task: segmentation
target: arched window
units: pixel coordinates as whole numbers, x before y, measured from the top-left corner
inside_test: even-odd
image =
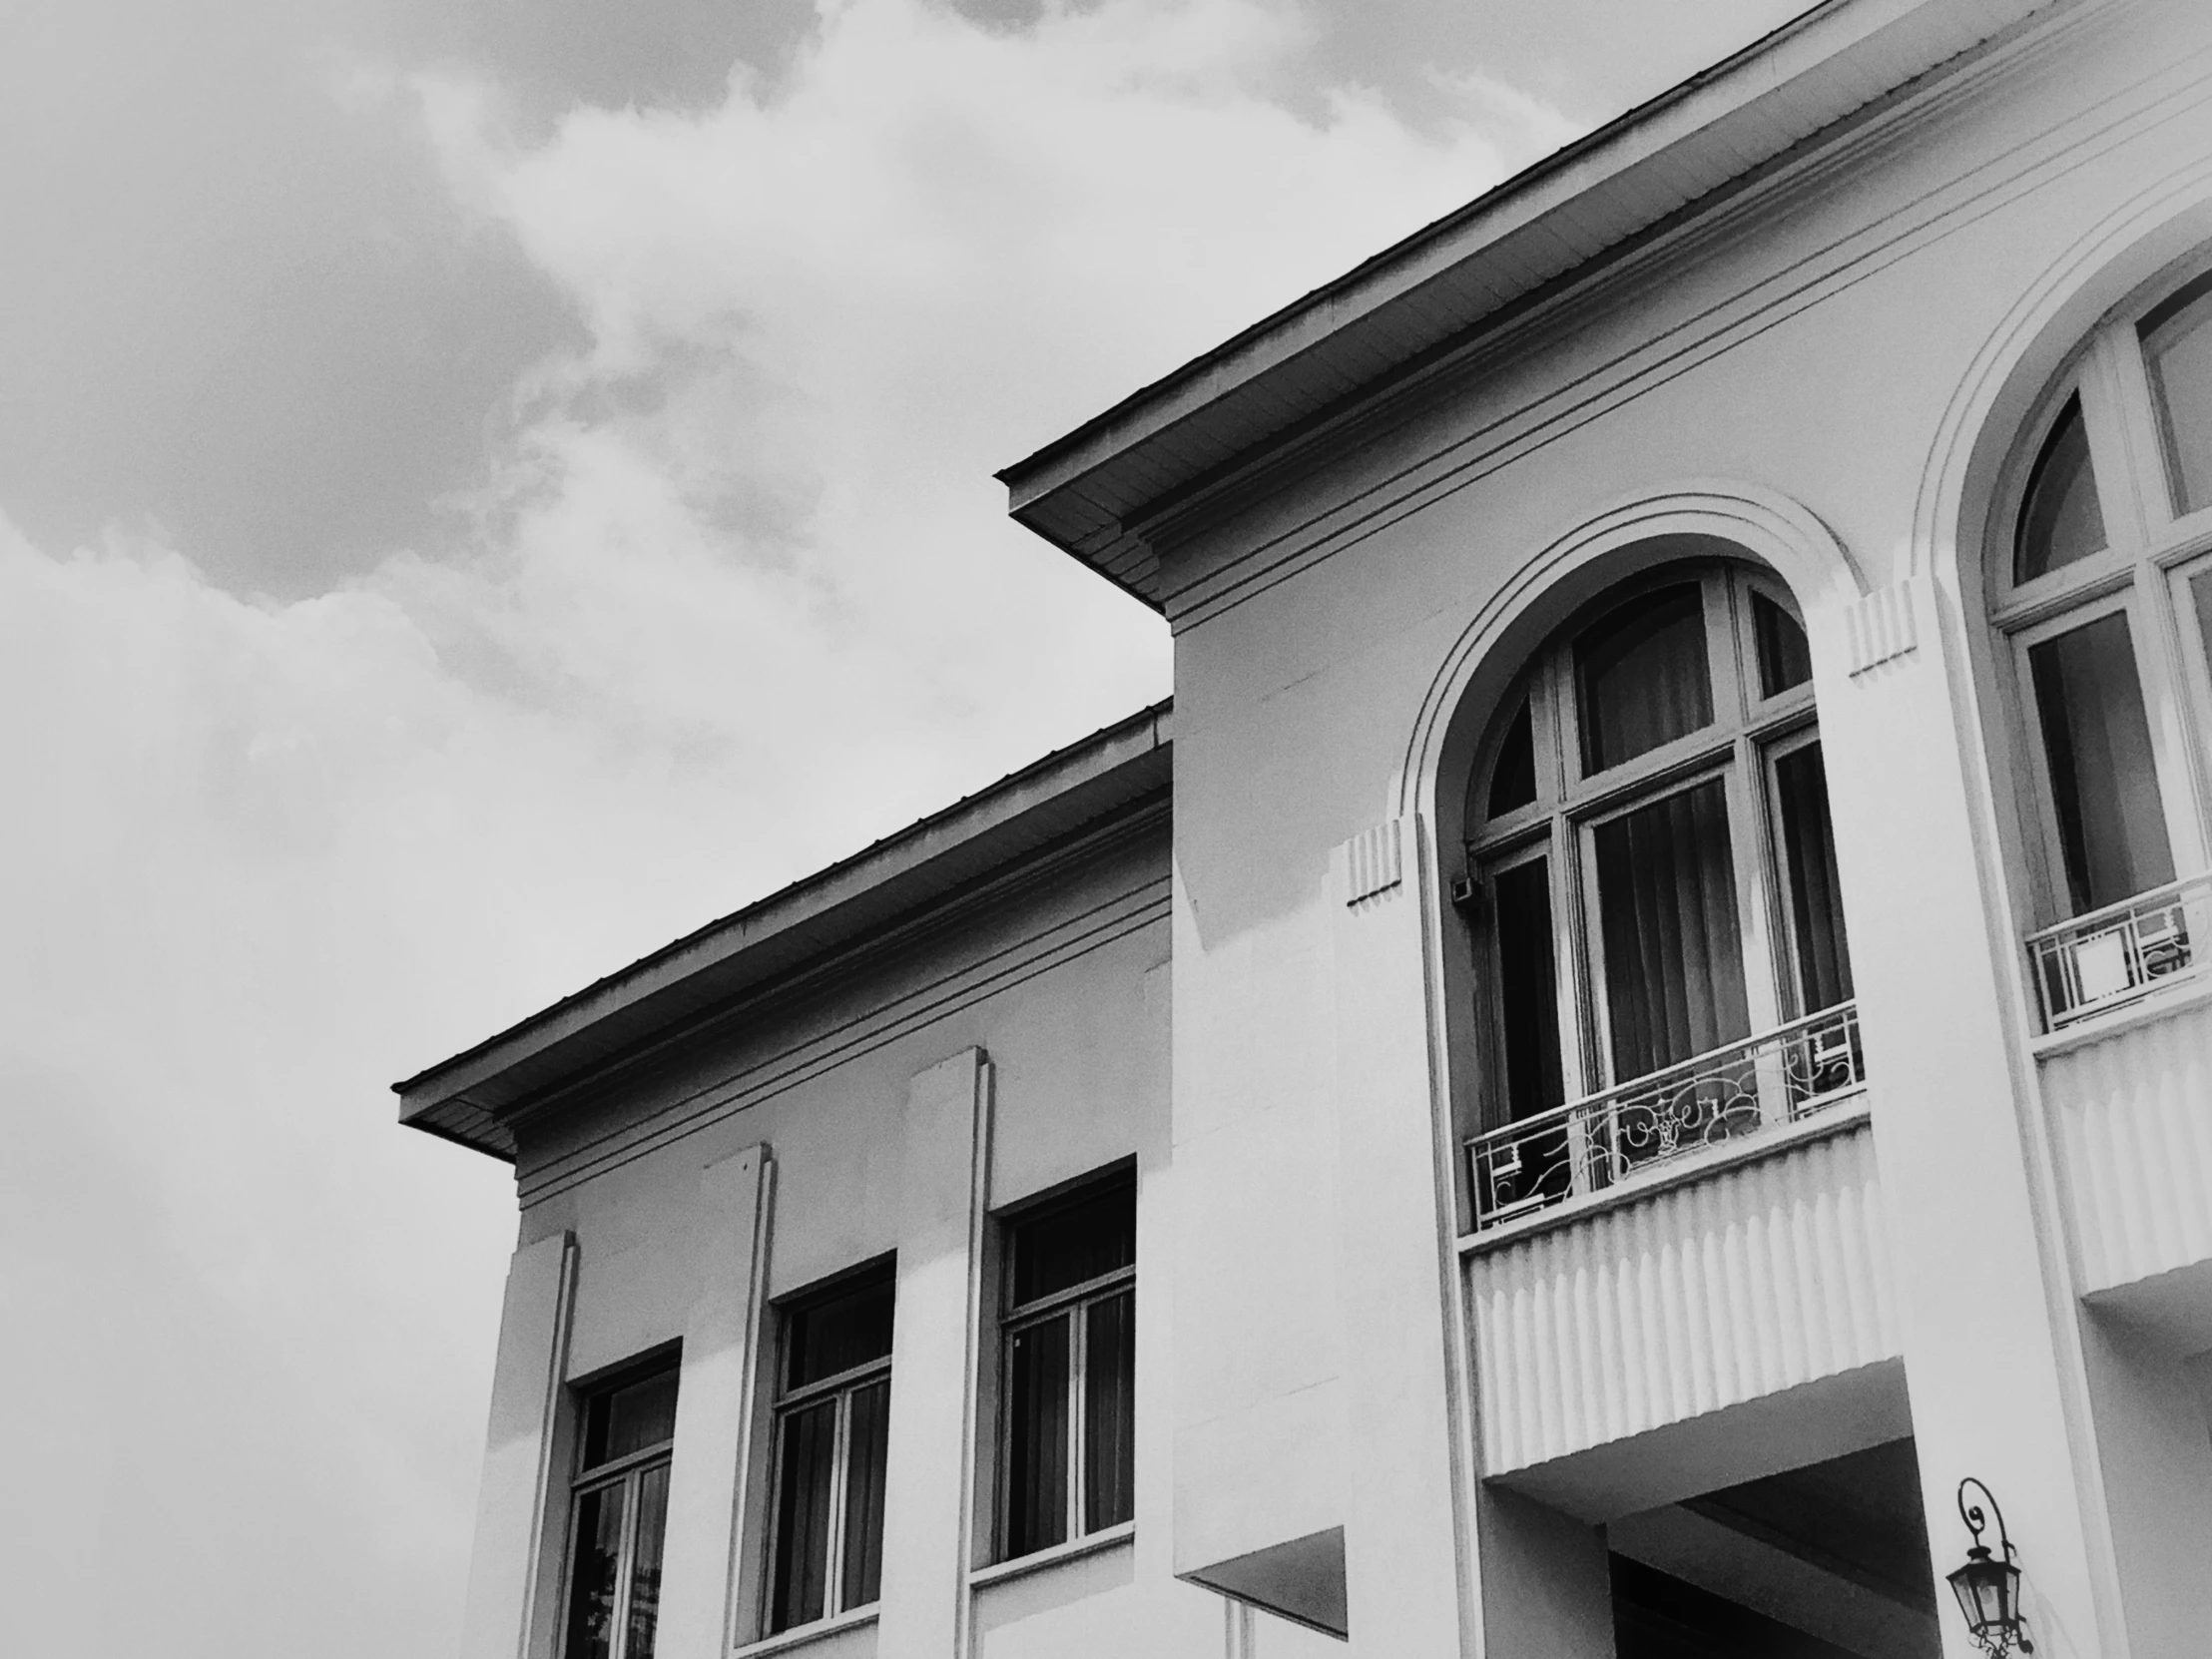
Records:
[[[1470,1173],[1481,1224],[1611,1183],[1642,1163],[1797,1115],[1807,1102],[1859,1078],[1851,971],[1804,627],[1786,590],[1747,563],[1718,560],[1667,566],[1607,592],[1576,615],[1533,656],[1493,723],[1470,780],[1467,848],[1485,1052],[1482,1135],[1472,1144]]]
[[[1989,534],[1990,608],[2019,708],[2037,929],[2029,945],[2047,1023],[2055,1025],[2151,990],[2201,957],[2205,866],[2204,762],[2208,704],[2207,645],[2212,639],[2212,272],[2116,311],[2090,336],[2043,398],[2009,462]]]

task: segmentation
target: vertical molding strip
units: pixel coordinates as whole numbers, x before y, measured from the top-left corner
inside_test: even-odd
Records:
[[[505,1292],[460,1646],[461,1659],[528,1659],[540,1615],[545,1563],[558,1549],[548,1517],[560,1399],[572,1319],[576,1273],[574,1236],[565,1231],[518,1248],[512,1256]]]
[[[758,1292],[770,1162],[767,1146],[756,1144],[707,1165],[699,1171],[699,1277],[697,1293],[685,1320],[670,1483],[659,1644],[669,1654],[714,1654],[733,1640],[735,1568],[739,1561],[743,1456],[752,1412],[751,1376],[760,1323]]]

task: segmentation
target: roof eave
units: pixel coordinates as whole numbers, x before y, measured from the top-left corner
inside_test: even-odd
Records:
[[[483,1041],[392,1086],[400,1101],[400,1122],[510,1160],[516,1151],[504,1117],[522,1095],[539,1096],[566,1076],[600,1068],[614,1055],[649,1042],[658,1032],[694,1021],[707,1011],[921,908],[1000,864],[1017,862],[1047,829],[1105,819],[1166,788],[1171,707],[1164,702],[1050,755],[847,858],[686,936]]]

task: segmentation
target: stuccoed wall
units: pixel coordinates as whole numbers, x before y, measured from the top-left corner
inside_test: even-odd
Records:
[[[1220,1600],[1170,1576],[1167,1363],[1176,1255],[1167,1149],[1167,836],[1157,816],[1141,835],[957,923],[872,955],[861,970],[801,1001],[619,1078],[571,1112],[524,1129],[518,1176],[524,1200],[517,1286],[534,1295],[553,1284],[536,1258],[567,1245],[574,1292],[560,1377],[574,1381],[669,1342],[685,1343],[662,1652],[711,1654],[756,1628],[769,1435],[767,1411],[745,1409],[773,1344],[764,1305],[862,1262],[897,1253],[891,1477],[881,1618],[801,1645],[808,1655],[970,1651],[995,1658],[1221,1654],[1226,1630]],[[973,1359],[995,1313],[989,1226],[975,1218],[1131,1157],[1139,1168],[1138,1514],[1132,1542],[964,1591],[965,1567],[989,1561],[989,1413],[975,1422]],[[531,1652],[555,1652],[562,1521],[571,1444],[555,1434]],[[1292,1659],[1321,1638],[1276,1625],[1264,1652]],[[487,1466],[487,1504],[515,1477],[495,1448]],[[744,1480],[744,1528],[732,1536],[729,1493]],[[722,1596],[733,1557],[742,1567],[736,1612]],[[522,1339],[543,1335],[509,1315]]]
[[[1527,325],[1471,369],[1338,433],[1233,500],[1190,509],[1160,533],[1177,639],[1175,1145],[1186,1251],[1209,1264],[1179,1287],[1176,1333],[1179,1550],[1250,1551],[1337,1522],[1352,1528],[1352,1619],[1365,1615],[1358,1541],[1410,1511],[1465,1528],[1473,1499],[1462,1326],[1450,1272],[1375,1274],[1366,1258],[1448,1263],[1456,1218],[1417,1188],[1362,1186],[1341,1156],[1346,1124],[1444,1159],[1470,1101],[1463,1050],[1435,1037],[1465,999],[1465,934],[1434,891],[1457,868],[1456,806],[1467,728],[1452,736],[1433,708],[1469,636],[1487,629],[1507,669],[1563,612],[1516,587],[1541,552],[1613,507],[1737,487],[1825,525],[1849,562],[1749,545],[1790,577],[1808,616],[1897,1259],[1913,1262],[1902,1319],[1934,1538],[1963,1546],[1948,1497],[1960,1474],[2001,1469],[2012,1530],[2038,1537],[2038,1589],[2082,1650],[2126,1651],[2088,1388],[2035,1100],[2001,832],[2009,807],[1986,780],[1982,705],[1957,595],[1979,595],[1978,567],[1958,568],[1956,523],[1929,516],[1965,389],[2005,381],[1977,359],[2054,349],[2006,326],[2038,280],[2086,243],[2121,270],[2144,226],[2187,212],[2212,161],[2205,26],[2193,7],[2173,3],[2075,12],[1926,108],[1727,206]],[[1354,836],[1417,816],[1406,866],[1428,929],[1398,923],[1398,950],[1424,952],[1433,1014],[1350,1059],[1341,1031],[1373,1028],[1369,974],[1343,975],[1349,913],[1331,859]],[[1341,1335],[1377,1289],[1450,1361],[1454,1404],[1428,1417],[1375,1409]],[[1446,1652],[1482,1591],[1471,1545],[1457,1582],[1401,1585],[1397,1636]],[[1899,584],[1919,648],[1854,676],[1847,612]],[[2173,200],[2117,233],[2115,211],[2165,183]],[[1214,1466],[1268,1468],[1266,1482],[1195,1485]],[[1358,1470],[1379,1465],[1427,1474],[1364,1492]],[[1255,1181],[1270,1193],[1263,1240],[1246,1217]]]

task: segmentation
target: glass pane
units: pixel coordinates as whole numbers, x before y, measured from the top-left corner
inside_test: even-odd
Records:
[[[836,1402],[833,1397],[781,1418],[775,1557],[771,1603],[771,1632],[778,1631],[822,1617],[826,1613],[829,1564],[829,1540],[834,1472]]]
[[[2106,539],[2084,423],[2078,397],[2067,403],[2035,463],[2024,496],[2016,544],[2014,581],[2024,583],[2103,549]]]
[[[2144,358],[2159,416],[2169,475],[2179,511],[2189,511],[2212,504],[2212,274],[2194,281],[2150,313],[2140,326]]]
[[[1781,757],[1775,764],[1775,786],[1796,936],[1800,1013],[1812,1013],[1850,999],[1854,991],[1821,748],[1815,742]]]
[[[563,1659],[608,1659],[613,1650],[615,1607],[620,1544],[624,1518],[624,1486],[619,1483],[583,1493],[576,1501],[571,1585]]]
[[[848,1456],[845,1485],[844,1531],[839,1610],[866,1605],[879,1599],[885,1491],[887,1468],[887,1418],[890,1383],[887,1379],[853,1389],[849,1395]]]
[[[625,1659],[653,1659],[665,1548],[670,1466],[664,1463],[645,1470],[637,1477],[639,1513],[630,1592],[629,1633]]]
[[[2031,648],[2028,657],[2059,830],[2071,909],[2075,914],[2111,903],[2172,880],[2174,871],[2153,763],[2150,735],[2126,615],[2115,612]]]
[[[2195,612],[2208,664],[2212,664],[2212,572],[2207,572],[2192,579],[2189,585]]]
[[[788,1387],[797,1387],[887,1357],[891,1349],[893,1286],[891,1275],[886,1271],[830,1295],[793,1309],[787,1317]]]
[[[1659,590],[1623,605],[1583,632],[1575,646],[1585,772],[1595,775],[1712,723],[1713,709],[1702,598],[1696,583]]]
[[[1014,1302],[1019,1306],[1135,1264],[1135,1189],[1133,1183],[1118,1182],[1108,1189],[1016,1225],[1013,1241]]]
[[[1537,793],[1530,704],[1523,700],[1501,743],[1493,770],[1486,816],[1495,818],[1535,802]]]
[[[1717,779],[1674,794],[1599,827],[1594,832],[1614,1078],[1625,1081],[1750,1034],[1724,784]]]
[[[1558,1017],[1548,858],[1537,858],[1497,872],[1493,878],[1508,1113],[1516,1120],[1564,1103],[1564,1096]]]
[[[587,1405],[584,1462],[587,1468],[673,1439],[679,1373],[672,1367],[653,1376],[595,1394]]]
[[[1759,593],[1752,596],[1752,610],[1762,698],[1771,698],[1812,680],[1809,643],[1802,627],[1784,608]]]
[[[1133,1518],[1134,1418],[1134,1292],[1130,1291],[1091,1304],[1086,1310],[1084,1457],[1084,1532],[1093,1532]]]
[[[1069,1318],[1064,1315],[1014,1333],[1009,1344],[1009,1422],[1006,1554],[1011,1559],[1066,1539],[1069,1417]]]

